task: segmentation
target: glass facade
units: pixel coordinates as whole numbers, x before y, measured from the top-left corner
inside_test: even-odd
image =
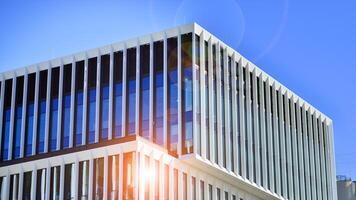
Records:
[[[115,51],[111,59],[108,53],[99,57],[92,57],[87,60],[76,61],[75,65],[71,63],[51,68],[50,75],[46,69],[29,75],[26,85],[23,77],[17,78],[14,120],[13,153],[10,157],[19,158],[22,118],[23,89],[27,84],[27,91],[25,119],[24,155],[28,156],[45,153],[45,144],[48,142],[48,152],[69,148],[71,140],[74,147],[91,144],[102,141],[107,140],[109,135],[109,126],[112,126],[114,140],[123,136],[135,135],[137,131],[143,138],[150,139],[150,119],[152,115],[152,138],[153,142],[163,146],[164,142],[164,114],[167,113],[167,148],[172,155],[177,155],[178,151],[179,121],[178,109],[180,105],[182,109],[181,119],[182,123],[182,154],[193,153],[193,81],[200,82],[199,74],[194,81],[192,60],[193,46],[193,33],[188,33],[181,36],[180,44],[178,46],[178,37],[167,38],[166,44],[161,40],[152,43],[152,47],[148,44],[139,45],[140,54],[137,58],[137,48],[128,48],[124,57],[124,51]],[[6,98],[4,105],[2,135],[9,136],[11,116],[11,99]],[[6,160],[8,155],[8,137],[3,137],[1,156]],[[11,97],[12,85],[12,80],[8,79],[5,85],[5,94]],[[113,88],[110,92],[110,58],[113,62]],[[136,95],[137,69],[137,59],[139,59],[139,95]],[[136,98],[139,98],[138,103],[139,115],[138,130],[136,130]],[[167,54],[167,79],[164,79],[164,54]],[[199,36],[197,38],[197,65],[200,65]],[[99,110],[97,106],[97,87],[100,87]],[[165,90],[167,94],[167,109],[166,113],[164,106]],[[181,60],[180,72],[178,70],[178,52]],[[46,134],[47,119],[48,121],[48,141],[45,140]],[[111,91],[112,95],[112,111],[109,108]],[[109,123],[109,112],[112,112],[112,125]],[[126,84],[123,83],[124,70],[126,74]],[[33,152],[33,139],[35,139],[35,147]],[[177,99],[180,92],[182,100]],[[36,79],[38,79],[38,88],[36,88]],[[200,109],[196,119],[200,118]],[[71,119],[73,123],[73,130],[71,130]],[[124,121],[126,130],[122,130]],[[72,109],[74,113],[73,120],[71,115]],[[181,83],[177,81],[181,75]],[[70,107],[74,100],[74,108]],[[97,85],[99,77],[101,84]],[[47,95],[50,102],[47,105]],[[87,83],[83,81],[87,76]],[[197,99],[201,98],[197,92]],[[36,131],[35,137],[32,132]],[[180,45],[180,52],[177,51]],[[86,126],[82,127],[85,121]],[[180,86],[181,91],[177,91]],[[50,91],[49,96],[46,91]]]

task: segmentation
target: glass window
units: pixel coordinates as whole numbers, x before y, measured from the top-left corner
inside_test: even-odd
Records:
[[[224,198],[225,196],[225,200],[228,200],[229,199],[229,195],[227,191],[223,192],[225,193]]]
[[[59,199],[60,177],[60,166],[54,166],[56,167],[51,167],[50,185],[50,198],[53,199]],[[38,185],[37,186],[38,188]]]
[[[193,195],[191,195],[194,200],[196,196],[196,178],[192,176],[191,182],[192,194]]]
[[[87,144],[93,144],[95,141],[95,128],[96,120],[95,122],[96,114],[96,87],[97,67],[97,59],[96,57],[88,60],[88,93],[87,120]]]
[[[205,199],[205,194],[204,185],[204,181],[200,180],[200,197],[201,195],[202,199]]]
[[[184,154],[188,154],[193,152],[193,100],[192,67],[192,33],[182,35],[181,44],[182,68],[182,108],[183,108],[182,115],[182,142],[183,140],[182,153]]]
[[[23,92],[24,81],[24,77],[22,75],[21,77],[17,77],[16,89],[15,102],[16,106],[15,111],[15,116],[13,142],[13,152],[12,150],[13,155],[12,155],[14,159],[15,159],[19,158],[20,154],[21,137],[21,133],[22,115]]]
[[[214,159],[217,164],[218,162],[218,131],[217,122],[217,107],[218,109],[217,102],[217,76],[218,72],[217,65],[217,60],[216,45],[214,44],[212,49],[213,59],[213,97],[213,101],[214,109],[213,107],[214,125],[214,156],[215,154]]]
[[[88,199],[88,193],[89,175],[89,161],[81,161],[80,163],[79,161],[79,166],[78,187],[78,199]]]
[[[36,199],[45,199],[46,193],[46,169],[39,169],[38,171],[37,169],[36,188]]]
[[[155,175],[154,179],[155,189],[155,195],[154,199],[159,199],[160,197],[159,192],[160,192],[159,188],[160,190],[160,184],[161,186],[160,179],[160,164],[158,160],[155,160],[155,167],[154,171]]]
[[[69,147],[70,127],[70,120],[71,100],[71,88],[72,70],[72,66],[73,65],[69,64],[64,66],[63,86],[63,93],[62,112],[62,135],[61,133],[62,139],[62,149],[65,149]]]
[[[231,165],[231,170],[234,171],[234,151],[233,140],[234,142],[233,135],[233,118],[232,99],[233,92],[232,87],[232,82],[235,76],[233,75],[232,70],[233,65],[232,64],[232,59],[229,55],[228,60],[228,75],[229,79],[228,84],[228,102],[229,110],[228,108],[229,119],[228,123],[229,125],[229,129],[230,129],[228,138],[230,141],[230,157],[229,157]]]
[[[164,92],[163,85],[164,87],[163,78],[163,42],[161,41],[157,41],[159,42],[154,42],[154,53],[153,57],[154,73],[154,115],[153,138],[154,142],[158,144],[163,145],[163,131],[164,99]]]
[[[30,172],[25,172],[23,176],[23,200],[31,200],[31,191],[32,175],[32,171],[28,171]]]
[[[115,156],[110,156],[108,160],[108,199],[118,199],[119,178],[119,156],[121,155],[113,155]]]
[[[4,194],[3,193],[3,186],[5,185],[4,181],[5,183],[6,177],[0,177],[0,195]],[[1,82],[0,84],[1,86]]]
[[[226,167],[226,137],[225,118],[225,100],[227,97],[227,95],[224,88],[225,80],[225,76],[224,71],[227,66],[224,65],[224,51],[221,47],[220,50],[220,66],[219,71],[221,79],[220,80],[221,101],[221,117],[222,135],[222,153],[223,167],[227,168]]]
[[[206,41],[204,41],[205,63],[205,73],[204,71],[205,77],[205,123],[206,141],[205,145],[206,147],[206,153],[207,159],[211,160],[210,159],[210,136],[209,127],[210,129],[209,123],[210,125],[209,116],[210,116],[209,109],[210,111],[209,104],[209,73],[208,75],[209,69],[209,61],[210,57],[208,49],[208,42]]]
[[[164,166],[164,199],[169,199],[169,167],[166,163]]]
[[[107,140],[108,138],[108,128],[109,122],[108,124],[109,108],[109,86],[110,60],[110,55],[105,55],[101,56],[101,87],[100,116],[100,140]]]
[[[185,173],[183,173],[183,200],[187,200],[187,174]]]
[[[123,164],[123,188],[123,199],[135,199],[134,187],[135,185],[134,181],[135,179],[135,171],[134,166],[135,168],[135,162],[136,158],[135,157],[135,153],[131,152],[129,153],[124,153]]]
[[[215,199],[220,200],[221,200],[221,192],[220,188],[217,188],[217,194],[216,192],[217,198]]]
[[[94,190],[93,188],[94,193],[93,197],[98,200],[101,199],[103,199],[103,193],[104,187],[103,189],[104,177],[104,158],[97,158],[99,159],[94,159],[93,179],[93,184]]]
[[[47,76],[48,72],[49,71],[45,70],[40,72],[40,76],[39,93],[38,106],[37,133],[37,148],[36,150],[37,154],[44,153],[44,144],[46,116],[46,104],[47,84]]]
[[[12,88],[13,80],[11,79],[5,81],[5,90],[4,97],[8,97],[9,98],[4,98],[3,120],[2,135],[3,140],[1,145],[2,150],[1,152],[2,160],[5,161],[10,159],[8,156],[9,136],[10,122],[11,106],[12,92]]]
[[[127,104],[126,109],[127,107],[126,116],[126,121],[127,125],[126,129],[127,131],[127,135],[131,135],[135,134],[135,121],[136,101],[136,48],[131,48],[127,50],[127,94],[126,96],[127,100]]]
[[[65,166],[64,183],[64,199],[73,199],[75,198],[73,189],[74,189],[75,180],[74,179],[74,164],[66,164]]]
[[[14,174],[10,176],[10,187],[9,191],[10,191],[9,195],[9,199],[18,199],[19,183],[19,174]]]
[[[173,190],[174,194],[174,200],[178,200],[178,170],[176,169],[174,169],[174,183],[173,181],[174,185],[174,192]]]
[[[114,137],[117,138],[122,136],[122,87],[123,67],[123,53],[124,52],[120,51],[114,53],[114,103],[113,119],[114,125],[114,129],[113,127],[114,133]]]
[[[24,154],[26,157],[32,155],[32,148],[33,128],[34,108],[35,84],[36,76],[36,75],[37,74],[33,73],[28,75],[28,85],[27,102],[26,121],[25,144],[25,154]]]
[[[145,189],[144,193],[145,195],[145,199],[149,199],[150,197],[150,175],[144,174],[144,182],[145,186],[144,187]],[[145,168],[144,173],[150,172],[150,160],[148,156],[144,156],[144,164]]]
[[[209,200],[213,200],[213,189],[211,184],[209,184],[209,189],[208,187],[209,191]]]
[[[168,96],[168,106],[167,110],[168,116],[168,142],[169,146],[168,148],[169,152],[173,155],[177,155],[178,132],[178,85],[177,62],[177,46],[178,42],[177,38],[168,38],[167,43],[168,77],[168,86],[167,90]]]
[[[50,115],[50,121],[49,140],[49,151],[55,151],[57,146],[57,142],[58,120],[58,102],[59,82],[59,67],[55,67],[57,68],[52,68],[51,83],[51,97],[50,108],[51,106]]]
[[[76,76],[75,81],[76,79],[75,88],[75,110],[74,114],[75,116],[75,120],[74,127],[75,135],[73,139],[74,140],[73,145],[78,146],[82,145],[82,141],[83,111],[83,96],[84,76],[84,61],[80,61],[76,63]]]
[[[145,138],[148,139],[149,135],[149,108],[150,100],[149,96],[150,78],[150,68],[149,64],[150,52],[149,45],[145,44],[147,45],[141,45],[140,48],[140,101],[140,135]]]
[[[196,124],[196,141],[197,145],[196,149],[198,154],[201,155],[201,124],[201,109],[204,109],[202,108],[201,107],[201,97],[200,78],[200,37],[197,35],[195,35],[195,52],[196,61],[195,65],[193,69],[195,70],[195,87],[193,91],[194,91],[196,100]]]

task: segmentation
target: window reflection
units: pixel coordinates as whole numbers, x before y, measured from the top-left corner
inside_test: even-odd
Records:
[[[9,195],[9,199],[18,199],[19,183],[19,174],[14,174],[10,176],[10,186],[9,191],[10,191]]]
[[[99,158],[94,160],[93,179],[93,184],[94,190],[93,188],[94,193],[93,197],[97,200],[103,199],[103,190],[104,190],[103,186],[104,178],[104,160],[103,158]]]
[[[114,133],[114,137],[117,138],[122,136],[122,91],[123,63],[123,53],[124,52],[120,51],[114,53],[114,103],[113,101],[114,109],[113,115],[114,129],[113,127]]]
[[[163,41],[157,41],[159,42],[154,42],[154,60],[153,58],[154,66],[154,119],[153,138],[154,142],[158,144],[163,145],[163,117],[164,111],[163,113],[164,105],[164,94],[163,85],[164,87],[163,80]]]
[[[36,199],[41,199],[41,200],[45,199],[46,193],[46,169],[39,169],[38,171],[37,169],[36,188]]]
[[[214,135],[214,151],[213,151],[215,156],[214,157],[215,162],[217,163],[218,161],[218,138],[217,115],[218,111],[217,100],[217,76],[218,72],[217,65],[217,57],[216,48],[217,50],[216,44],[214,44],[212,49],[213,59],[213,99],[213,103],[214,107],[213,108],[214,126],[214,131],[213,129]]]
[[[127,128],[126,126],[127,135],[133,135],[135,132],[135,122],[136,102],[136,48],[131,48],[127,50],[127,84],[126,86],[127,90],[127,94],[126,98],[127,98],[126,116]]]
[[[79,162],[79,164],[78,185],[78,198],[82,200],[84,200],[88,199],[88,192],[89,174],[89,161],[83,161]]]
[[[4,99],[3,120],[2,134],[2,138],[3,140],[1,145],[2,150],[1,152],[2,160],[6,161],[6,160],[10,159],[8,157],[9,134],[10,124],[11,104],[12,94],[12,88],[13,80],[11,79],[5,81],[5,90],[4,97],[8,97]]]
[[[87,121],[87,144],[91,144],[95,142],[95,127],[96,101],[96,87],[97,67],[97,57],[89,59],[88,64],[88,94]]]
[[[23,200],[30,200],[31,198],[31,192],[32,176],[32,171],[28,172],[25,172],[23,176],[23,193],[22,191],[23,196]]]
[[[38,109],[37,128],[37,146],[36,150],[37,154],[45,152],[44,151],[44,144],[46,116],[46,103],[47,83],[47,74],[48,72],[49,71],[45,70],[40,72],[40,77],[39,92]]]
[[[60,172],[60,166],[54,166],[56,167],[51,167],[50,188],[50,199],[54,199],[55,200],[59,199],[60,177],[61,177]]]
[[[168,80],[168,86],[167,90],[168,94],[167,96],[168,108],[168,134],[168,138],[169,150],[174,156],[177,152],[178,134],[178,85],[177,62],[177,38],[168,38],[167,41],[167,52],[168,76],[167,74]]]
[[[62,148],[65,149],[69,147],[70,126],[70,122],[71,98],[71,90],[72,68],[71,70],[72,66],[73,65],[69,64],[64,66],[63,87],[63,91],[62,110],[62,134],[61,132],[62,140]]]
[[[110,62],[110,55],[105,55],[101,56],[101,88],[100,113],[100,140],[107,140],[108,138],[108,128],[109,122],[108,124],[109,108],[109,76],[110,70],[109,66]]]
[[[26,123],[25,128],[26,126],[25,139],[25,149],[24,147],[25,152],[24,154],[26,157],[32,155],[32,148],[33,128],[34,108],[35,84],[36,76],[36,75],[37,74],[33,73],[28,75],[28,87],[27,100]]]
[[[135,199],[134,193],[135,179],[135,162],[136,158],[135,157],[135,153],[130,153],[124,153],[123,164],[123,199]]]
[[[66,166],[65,164],[64,182],[64,195],[63,193],[64,199],[73,199],[75,198],[74,193],[75,187],[74,189],[75,184],[74,175],[74,164],[67,164]]]
[[[121,155],[113,155],[115,156],[110,156],[108,159],[108,199],[118,199],[118,195],[119,181],[119,156]]]
[[[12,150],[13,155],[12,155],[14,159],[15,159],[19,158],[20,154],[21,133],[22,115],[22,109],[23,95],[24,77],[22,76],[20,77],[18,77],[16,81],[16,93],[15,97],[16,101],[15,116],[13,142],[14,140],[13,147],[13,152]]]
[[[74,139],[73,145],[78,146],[82,145],[82,141],[83,111],[83,96],[84,76],[84,61],[80,61],[76,63],[76,76],[75,81],[76,79],[75,88],[75,111],[74,113],[75,117],[74,130],[75,134],[73,139]]]
[[[223,167],[227,168],[226,167],[226,137],[225,118],[225,99],[227,99],[227,94],[224,88],[225,82],[225,70],[226,66],[224,63],[224,55],[225,57],[224,51],[221,47],[220,49],[220,64],[219,69],[220,77],[220,84],[221,102],[220,106],[221,114],[221,118],[222,144],[222,155]]]
[[[173,172],[174,178],[173,176],[173,181],[174,187],[173,185],[174,191],[173,190],[174,195],[174,200],[178,200],[178,170],[176,169],[175,168]]]
[[[210,131],[210,122],[209,118],[210,114],[209,100],[210,96],[209,89],[209,73],[208,75],[209,69],[209,62],[210,56],[208,48],[208,42],[206,41],[204,41],[204,45],[205,67],[204,75],[205,73],[205,125],[206,139],[205,143],[206,147],[206,153],[207,159],[211,160],[210,159],[210,134],[209,129]]]
[[[194,95],[195,93],[196,103],[195,107],[196,121],[195,123],[196,127],[196,145],[197,145],[196,149],[198,154],[201,155],[201,142],[202,144],[201,137],[201,108],[201,98],[200,77],[200,37],[197,35],[195,35],[195,44],[194,42],[195,48],[195,64],[193,69],[195,70],[195,79],[194,77],[195,82]]]
[[[51,83],[51,100],[50,105],[51,109],[50,114],[50,121],[49,140],[49,150],[51,151],[55,151],[57,146],[57,142],[58,120],[58,105],[59,79],[59,67],[55,67],[57,68],[52,68]]]
[[[182,153],[184,154],[193,153],[193,137],[192,139],[193,133],[193,90],[192,77],[193,79],[192,72],[192,34],[190,33],[188,34],[182,35],[182,43],[181,47],[182,65],[182,106],[183,110],[182,115],[182,123],[183,121],[182,128],[183,132],[182,133],[183,140]]]
[[[143,45],[141,46],[140,47],[140,97],[140,119],[141,117],[140,124],[140,135],[145,138],[148,139],[149,135],[149,108],[150,100],[149,98],[150,80],[149,56],[150,57],[149,45]]]

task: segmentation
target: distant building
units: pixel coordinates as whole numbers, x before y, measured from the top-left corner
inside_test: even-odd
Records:
[[[356,181],[352,181],[351,178],[349,178],[345,176],[337,176],[337,188],[338,200],[356,200]]]
[[[0,74],[0,199],[79,199],[130,200],[134,199],[185,200],[281,200],[285,199],[298,200],[333,200],[337,198],[335,173],[332,120],[319,111],[197,24],[190,24],[171,29],[14,70]],[[302,65],[307,61],[302,58],[295,58]]]

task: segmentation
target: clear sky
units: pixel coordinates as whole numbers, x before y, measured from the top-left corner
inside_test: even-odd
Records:
[[[115,42],[182,24],[196,22],[208,30],[297,94],[334,120],[337,174],[344,174],[356,179],[356,43],[356,1],[350,0],[300,0],[296,1],[286,0],[254,0],[250,1],[234,0],[222,0],[214,2],[202,1],[110,1],[106,0],[100,1],[18,1],[0,1],[0,72],[24,66]]]

